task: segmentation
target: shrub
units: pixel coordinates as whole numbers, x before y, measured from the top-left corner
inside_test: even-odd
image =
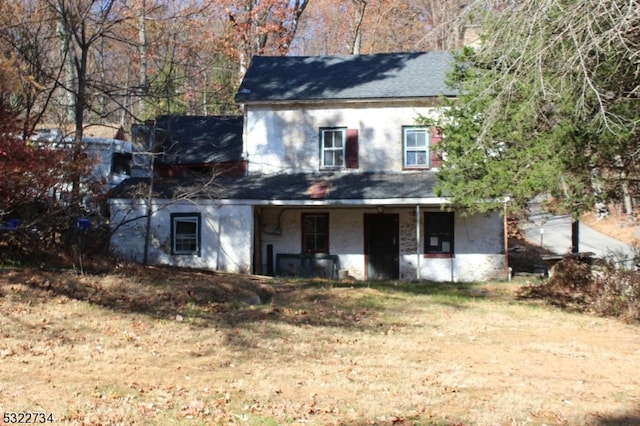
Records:
[[[640,275],[637,271],[624,270],[616,268],[611,263],[601,262],[595,265],[567,257],[559,262],[554,268],[551,277],[541,284],[525,288],[523,295],[527,297],[541,298],[555,305],[599,315],[616,317],[635,322],[640,321]]]

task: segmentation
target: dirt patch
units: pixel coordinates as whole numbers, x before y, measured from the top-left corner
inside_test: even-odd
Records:
[[[640,421],[640,334],[637,326],[614,320],[567,312],[536,302],[518,300],[514,293],[526,281],[477,285],[443,285],[392,282],[348,285],[326,281],[285,281],[165,268],[134,268],[86,276],[61,271],[21,270],[4,271],[0,276],[0,408],[5,412],[34,411],[52,413],[56,424],[91,424],[402,425],[574,425],[634,424]],[[243,300],[249,295],[269,297],[267,304],[252,305]]]
[[[611,207],[608,216],[598,219],[594,213],[587,213],[582,216],[581,220],[585,224],[599,232],[617,240],[633,246],[640,246],[640,235],[638,232],[638,224],[637,219],[631,218],[623,213],[619,208]]]

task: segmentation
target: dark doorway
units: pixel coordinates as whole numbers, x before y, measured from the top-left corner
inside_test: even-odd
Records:
[[[367,278],[371,280],[386,280],[399,278],[399,235],[398,214],[364,214],[365,242],[365,259],[367,270]]]

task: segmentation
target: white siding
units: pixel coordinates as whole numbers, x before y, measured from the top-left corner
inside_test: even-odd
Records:
[[[171,202],[167,200],[155,200],[154,211],[151,222],[151,234],[148,255],[148,263],[155,264],[200,268],[238,273],[250,273],[253,235],[253,219],[251,206],[243,205],[220,205],[204,200],[185,202]],[[111,226],[114,231],[111,238],[111,247],[114,255],[121,258],[141,262],[144,256],[144,248],[146,220],[143,216],[146,208],[140,203],[131,205],[131,200],[113,199],[111,203]],[[201,213],[201,255],[173,255],[171,249],[171,213]],[[123,222],[136,217],[139,219],[128,223]]]
[[[504,241],[504,224],[503,219],[499,212],[494,212],[487,214],[478,214],[467,216],[455,215],[454,235],[455,239],[454,247],[456,255],[452,258],[421,258],[420,267],[420,278],[435,281],[479,281],[498,278],[506,278],[505,270]]]
[[[176,204],[165,200],[156,202],[152,219],[149,263],[175,265],[243,273],[253,272],[254,239],[259,242],[258,252],[262,265],[255,265],[256,272],[265,273],[277,265],[267,266],[267,247],[272,246],[274,263],[278,254],[300,254],[302,249],[301,213],[329,213],[329,254],[339,256],[339,269],[358,279],[366,279],[364,213],[377,213],[377,206],[364,207],[369,200],[338,208],[330,206],[297,207],[284,200],[282,207],[261,205],[269,201],[196,200]],[[344,172],[402,172],[402,127],[414,125],[418,115],[433,117],[439,110],[426,101],[418,106],[399,103],[387,104],[371,103],[301,104],[282,106],[246,105],[244,126],[245,156],[250,174],[301,173],[314,173],[320,170],[319,131],[321,127],[341,127],[358,130],[358,169]],[[451,258],[424,257],[424,212],[428,209],[437,210],[442,200],[433,198],[420,207],[418,236],[416,225],[416,206],[402,205],[407,201],[397,200],[396,207],[385,201],[384,212],[399,214],[399,267],[401,279],[421,279],[439,281],[471,281],[505,277],[504,232],[502,218],[498,212],[486,215],[455,216],[455,255]],[[202,250],[200,256],[176,256],[171,253],[170,214],[200,212],[202,219]],[[141,218],[115,230],[111,242],[114,254],[124,258],[141,261],[144,251],[145,219]],[[129,200],[111,200],[112,228],[122,222],[130,209]],[[141,205],[134,205],[134,215],[145,212]],[[254,224],[254,208],[260,220]]]
[[[420,227],[421,231],[419,253],[416,252],[417,242],[415,215],[415,208],[395,208],[385,207],[384,213],[395,213],[399,215],[400,259],[400,278],[408,280],[420,279],[436,281],[479,281],[498,278],[506,278],[502,219],[498,212],[485,215],[455,216],[455,256],[451,258],[429,258],[424,256],[424,208],[420,214]],[[303,209],[295,208],[265,208],[262,213],[264,231],[262,235],[262,270],[266,273],[266,245],[273,245],[274,260],[278,253],[289,254],[300,254],[302,249],[301,220],[302,212],[329,213],[330,234],[329,236],[330,254],[339,256],[339,270],[347,271],[349,275],[359,280],[366,279],[366,261],[364,253],[364,213],[376,213],[376,208]],[[282,230],[280,236],[274,232],[278,227]],[[418,277],[418,264],[421,273]]]
[[[319,148],[319,130],[323,127],[343,127],[359,130],[359,171],[402,171],[402,126],[415,125],[415,119],[420,115],[433,116],[438,110],[432,107],[396,106],[392,107],[379,104],[356,103],[349,107],[342,105],[296,105],[292,107],[258,106],[253,105],[247,106],[244,138],[246,145],[246,156],[249,162],[248,173],[280,173],[315,172],[320,169]]]

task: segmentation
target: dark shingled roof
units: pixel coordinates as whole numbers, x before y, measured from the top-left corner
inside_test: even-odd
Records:
[[[305,57],[299,56],[274,57],[254,56],[234,100],[239,103],[293,101],[396,99],[447,96],[455,96],[456,92],[445,85],[446,75],[450,70],[453,62],[452,55],[445,51],[432,51],[428,52],[398,53],[387,53],[366,55]]]
[[[418,172],[416,173],[341,173],[252,175],[239,177],[218,177],[203,191],[203,180],[167,179],[157,179],[153,182],[157,198],[173,198],[186,192],[197,193],[196,198],[229,199],[234,200],[297,201],[321,200],[338,203],[342,200],[409,199],[432,198],[436,197],[434,189],[436,181],[434,172]],[[125,181],[112,191],[110,198],[126,198],[137,185],[146,185],[149,180],[132,178]]]
[[[243,116],[159,116],[156,121],[156,136],[158,141],[164,141],[164,154],[161,161],[167,164],[207,164],[221,162],[237,161],[241,159],[243,146],[242,142],[243,122]]]

